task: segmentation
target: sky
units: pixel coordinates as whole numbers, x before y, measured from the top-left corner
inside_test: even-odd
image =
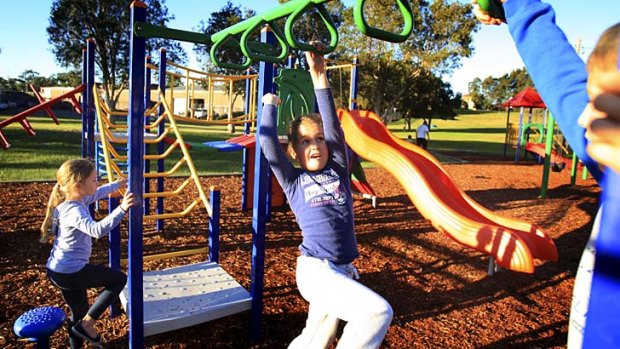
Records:
[[[29,68],[43,76],[48,76],[66,70],[57,65],[48,42],[46,29],[49,24],[49,14],[53,0],[0,0],[0,78],[15,78]],[[445,76],[444,80],[451,83],[453,91],[466,94],[468,83],[477,77],[483,79],[489,76],[499,77],[516,69],[523,68],[523,63],[518,54],[506,26],[482,26],[478,32],[474,34],[475,53],[469,58],[462,60],[462,66],[450,76]],[[582,57],[587,57],[600,34],[607,28],[620,20],[620,0],[545,0],[556,9],[556,22],[564,31],[570,42],[574,44],[580,39],[582,43]],[[184,30],[195,30],[201,20],[207,20],[212,12],[219,10],[224,4],[224,0],[167,0],[165,4],[176,19],[169,23],[169,27]],[[254,9],[258,14],[279,5],[277,0],[232,0],[233,4],[237,4]],[[195,63],[191,51],[192,43],[183,46],[190,56],[190,67]],[[354,0],[345,0],[345,4],[351,5]],[[465,3],[470,0],[454,0]]]

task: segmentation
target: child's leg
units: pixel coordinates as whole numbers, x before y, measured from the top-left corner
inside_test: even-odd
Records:
[[[312,303],[309,306],[308,316],[305,327],[300,335],[294,339],[288,347],[290,349],[323,348],[327,348],[334,339],[339,321],[338,317],[331,316],[317,306]]]
[[[84,342],[82,339],[74,335],[71,329],[75,323],[84,317],[87,313],[89,307],[88,305],[87,292],[85,288],[81,289],[72,289],[74,282],[74,274],[65,274],[55,273],[48,270],[48,276],[54,285],[59,288],[65,301],[68,305],[71,311],[71,315],[68,324],[67,329],[69,336],[69,340],[71,348],[81,348]]]
[[[596,253],[595,249],[595,245],[600,225],[600,219],[601,211],[599,210],[595,220],[590,238],[583,252],[578,268],[575,279],[569,321],[567,348],[570,349],[581,348],[583,344],[583,336],[585,327],[591,287]]]
[[[89,288],[94,287],[103,287],[105,288],[93,304],[88,311],[88,315],[96,321],[101,315],[118,297],[118,296],[126,284],[127,278],[123,272],[111,269],[104,266],[94,265],[87,264],[79,273],[83,273],[85,279],[84,282]]]
[[[336,266],[330,262],[308,257],[299,257],[297,268],[297,284],[302,295],[314,308],[323,310],[329,316],[347,321],[343,335],[338,344],[338,348],[378,348],[383,340],[391,321],[393,312],[391,306],[379,295],[360,283],[352,279],[346,270],[346,266]]]

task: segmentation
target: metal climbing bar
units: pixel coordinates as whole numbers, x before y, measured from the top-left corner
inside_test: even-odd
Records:
[[[136,22],[133,29],[136,36],[147,38],[162,38],[194,43],[208,45],[211,43],[211,39],[209,35],[202,33],[188,31],[169,28],[166,27],[153,25],[145,22]]]
[[[135,35],[144,38],[163,38],[207,45],[211,45],[210,54],[212,62],[219,67],[240,70],[245,70],[255,61],[261,61],[276,63],[284,61],[288,55],[290,48],[305,51],[312,51],[324,55],[334,51],[338,43],[338,33],[335,25],[323,4],[332,0],[293,0],[235,24],[212,35],[158,26],[143,22],[135,22],[133,29]],[[396,0],[400,12],[403,18],[403,26],[400,34],[369,26],[365,19],[364,12],[364,5],[367,0],[356,0],[354,7],[354,17],[357,27],[363,34],[378,39],[398,43],[406,41],[413,29],[413,13],[408,0]],[[299,41],[294,34],[293,28],[296,22],[305,14],[315,9],[330,35],[329,43],[323,48],[318,48],[310,44]],[[245,58],[242,63],[222,62],[218,57],[218,53],[222,47],[231,47],[238,48]],[[264,25],[269,25],[276,39],[274,43],[257,42],[249,39],[253,33],[259,32]],[[275,22],[286,17],[284,31]]]

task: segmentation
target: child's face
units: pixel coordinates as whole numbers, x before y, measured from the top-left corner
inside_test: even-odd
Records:
[[[98,183],[96,173],[96,171],[93,171],[89,177],[87,179],[82,182],[78,184],[78,188],[79,194],[84,196],[87,195],[93,195],[95,194],[98,187]]]
[[[593,69],[588,74],[587,90],[591,101],[586,107],[578,120],[579,125],[585,128],[586,132],[585,136],[589,142],[587,149],[588,154],[595,160],[606,167],[616,168],[619,166],[617,160],[620,155],[620,124],[618,124],[617,116],[611,115],[618,108],[602,106],[596,107],[594,104],[595,99],[605,93],[616,93],[609,90],[610,82],[613,87],[615,81],[620,83],[620,74],[616,72],[609,72]]]
[[[294,151],[292,155],[299,163],[302,168],[309,171],[318,171],[323,169],[326,165],[328,160],[329,152],[325,139],[322,125],[310,120],[305,120],[301,122],[298,131],[298,138],[297,142],[294,146]]]

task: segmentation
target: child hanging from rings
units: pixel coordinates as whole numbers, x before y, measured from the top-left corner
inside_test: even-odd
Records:
[[[393,311],[388,302],[375,292],[357,281],[358,273],[352,262],[359,256],[355,234],[352,199],[346,147],[325,70],[325,59],[317,53],[306,52],[306,59],[309,65],[320,114],[301,115],[290,123],[288,135],[288,153],[302,168],[295,168],[278,142],[276,120],[276,106],[281,102],[276,95],[267,94],[261,99],[264,104],[259,131],[259,141],[272,170],[284,191],[301,230],[303,240],[299,247],[301,254],[297,260],[296,279],[301,295],[310,303],[306,325],[301,334],[290,344],[289,348],[327,348],[335,337],[339,319],[347,322],[337,348],[378,348],[383,340],[392,319]]]
[[[42,236],[40,241],[45,242],[54,237],[52,250],[46,265],[48,277],[61,292],[71,311],[69,326],[69,336],[71,348],[82,348],[83,339],[100,348],[102,339],[95,329],[95,323],[106,309],[116,300],[126,283],[126,276],[123,272],[99,265],[89,264],[92,247],[92,238],[100,238],[106,235],[119,224],[130,207],[134,205],[133,194],[127,192],[122,199],[121,204],[108,216],[97,222],[90,216],[89,205],[127,186],[127,181],[124,179],[98,187],[95,166],[90,159],[73,159],[63,163],[57,171],[57,182],[50,196],[44,221],[41,227]],[[88,307],[87,288],[103,287],[104,289],[92,306]]]

